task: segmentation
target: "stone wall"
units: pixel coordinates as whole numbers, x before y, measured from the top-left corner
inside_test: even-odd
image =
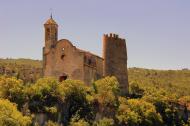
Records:
[[[127,64],[127,55],[126,44],[125,39],[122,39],[117,36],[119,35],[111,34],[109,35],[104,35],[103,38],[103,56],[104,60],[103,65],[103,75],[106,76],[115,76],[118,80],[120,84],[121,93],[123,94],[127,94],[128,92],[128,81]]]
[[[76,47],[71,44],[72,43],[67,40],[61,40],[56,44],[55,63],[56,61],[54,68],[54,72],[53,74],[57,76],[62,76],[60,75],[65,74],[67,75],[69,79],[82,80],[83,80],[83,75],[84,77],[83,70],[83,54],[79,53],[79,52]]]
[[[63,76],[67,76],[66,79],[71,79],[84,81],[83,82],[88,85],[92,83],[91,82],[101,78],[103,74],[103,59],[89,52],[88,52],[78,49],[74,46],[72,44],[70,41],[64,39],[59,41],[58,41],[55,46],[48,51],[45,51],[45,48],[44,51],[44,76],[53,76],[57,78],[58,79]]]
[[[46,66],[44,70],[44,76],[54,76],[59,79],[59,77],[64,76],[62,75],[67,76],[67,79],[70,79],[83,80],[83,54],[79,53],[79,51],[67,40],[63,39],[63,40],[58,41],[55,47],[51,49],[50,53],[46,55]]]
[[[85,52],[84,54],[84,60],[85,58],[84,65],[84,82],[88,85],[90,84],[96,80],[97,80],[103,77],[103,59],[95,55],[91,54],[88,54],[87,57]]]

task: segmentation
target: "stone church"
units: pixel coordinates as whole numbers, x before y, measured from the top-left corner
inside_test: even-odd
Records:
[[[58,25],[55,21],[52,16],[44,23],[45,33],[45,45],[43,48],[43,73],[45,77],[50,76],[55,77],[61,81],[68,79],[80,80],[84,82],[85,84],[90,85],[94,81],[103,77],[108,76],[115,76],[118,80],[120,84],[121,93],[126,94],[128,93],[128,84],[127,61],[127,52],[125,39],[119,38],[119,36],[115,34],[103,35],[103,52],[101,57],[92,53],[88,51],[82,50],[74,46],[69,40],[65,39],[58,40]]]

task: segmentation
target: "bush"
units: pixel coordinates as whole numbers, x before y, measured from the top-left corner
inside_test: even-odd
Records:
[[[0,99],[0,126],[29,126],[31,123],[31,118],[26,116],[23,116],[17,109],[16,105],[7,100]]]
[[[94,123],[93,126],[114,126],[114,120],[110,118],[104,118],[100,120],[99,121]]]
[[[0,98],[8,99],[12,102],[14,102],[18,104],[18,108],[21,109],[22,105],[26,102],[26,94],[24,92],[24,88],[23,81],[19,79],[17,79],[14,77],[10,77],[0,76]]]
[[[141,99],[132,99],[126,100],[122,98],[120,98],[120,105],[118,111],[117,116],[116,116],[119,121],[119,124],[123,125],[123,124],[131,126],[135,125],[150,126],[160,126],[162,123],[162,118],[159,113],[157,113],[155,108],[153,104],[147,102]]]

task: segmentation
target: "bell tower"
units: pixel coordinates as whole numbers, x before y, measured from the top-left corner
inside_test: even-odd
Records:
[[[50,49],[54,47],[56,42],[57,42],[58,38],[58,25],[57,24],[52,17],[52,14],[49,19],[45,22],[44,26],[45,30],[45,48]]]

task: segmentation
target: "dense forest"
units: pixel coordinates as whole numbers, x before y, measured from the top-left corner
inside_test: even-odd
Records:
[[[84,83],[77,80],[66,80],[62,82],[58,82],[55,78],[42,78],[42,61],[25,59],[0,59],[0,126],[36,126],[40,125],[51,126],[57,126],[61,125],[68,126],[190,126],[190,70],[185,69],[183,70],[154,70],[138,68],[128,68],[129,77],[130,91],[128,95],[124,96],[120,94],[119,85],[115,77],[107,77],[96,81],[91,84],[91,86],[86,86]]]

